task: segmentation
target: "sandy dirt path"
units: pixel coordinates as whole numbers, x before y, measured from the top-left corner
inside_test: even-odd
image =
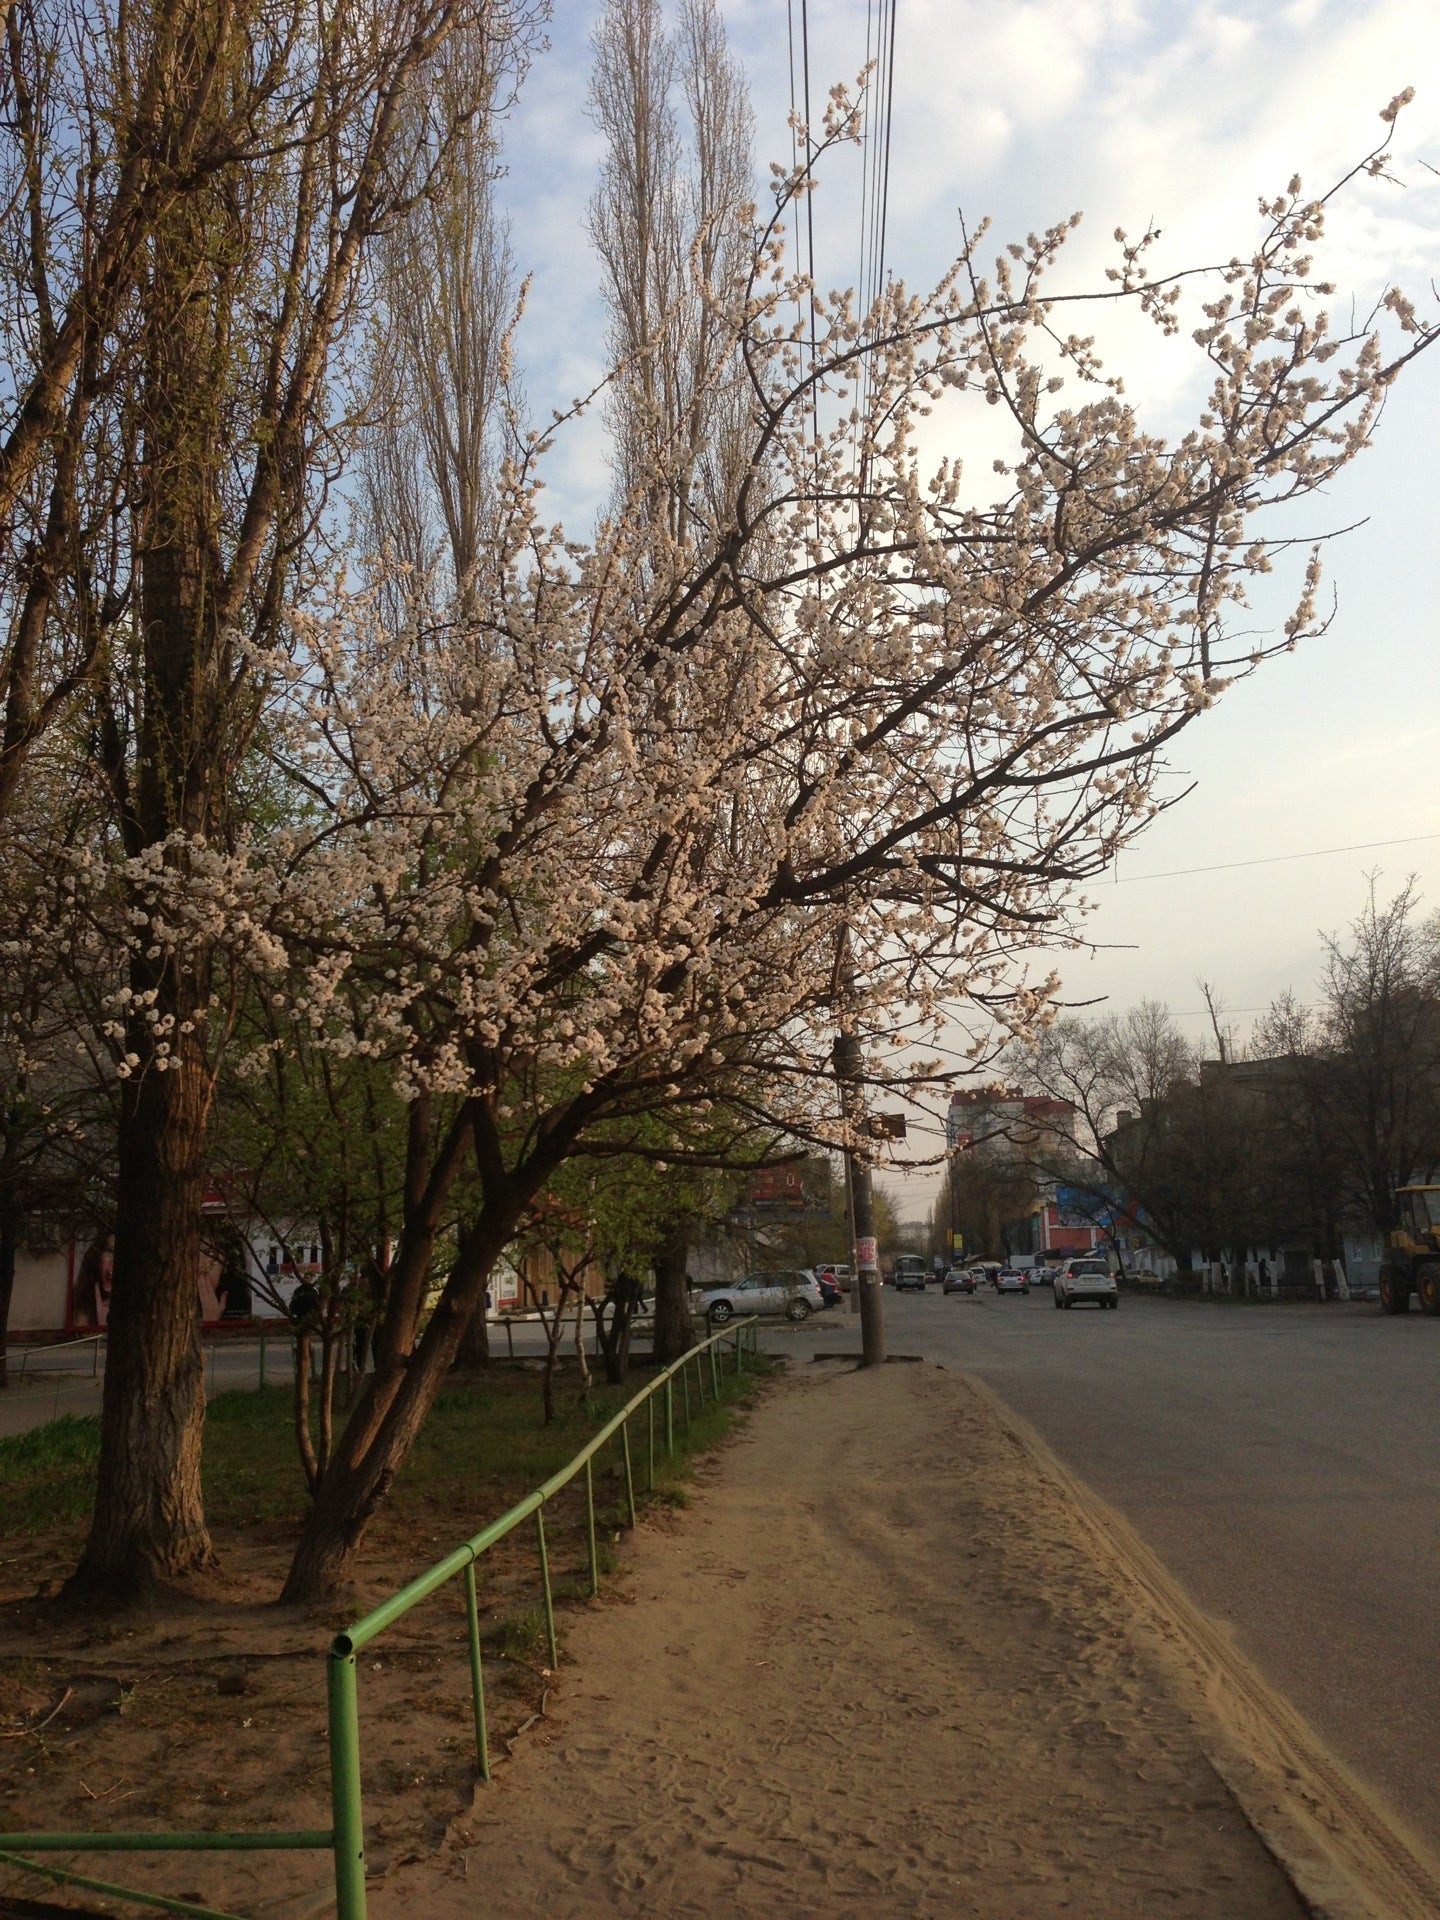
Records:
[[[372,1888],[374,1920],[413,1916],[736,1916],[736,1920],[975,1915],[991,1920],[1298,1919],[1306,1911],[1206,1755],[1195,1706],[1160,1634],[1143,1631],[1077,1515],[1071,1491],[1017,1435],[984,1392],[938,1367],[894,1366],[874,1375],[807,1369],[774,1391],[725,1454],[702,1471],[691,1511],[641,1530],[608,1597],[571,1619],[547,1719],[521,1742],[436,1858],[387,1872]]]

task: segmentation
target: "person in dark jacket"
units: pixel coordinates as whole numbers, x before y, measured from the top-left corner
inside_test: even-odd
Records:
[[[249,1319],[253,1311],[252,1287],[247,1270],[245,1248],[238,1234],[227,1235],[224,1246],[220,1273],[215,1285],[215,1293],[221,1304],[221,1320]]]
[[[292,1292],[288,1305],[289,1315],[297,1331],[311,1333],[317,1329],[321,1307],[321,1297],[317,1288],[308,1279],[302,1279]]]

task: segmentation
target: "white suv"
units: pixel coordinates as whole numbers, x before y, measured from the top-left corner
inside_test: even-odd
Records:
[[[1103,1307],[1118,1308],[1118,1283],[1103,1259],[1075,1259],[1055,1275],[1054,1289],[1054,1307],[1068,1309],[1078,1300],[1092,1300]]]

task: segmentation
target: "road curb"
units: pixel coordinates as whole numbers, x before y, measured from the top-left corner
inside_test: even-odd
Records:
[[[817,1353],[810,1356],[813,1363],[846,1362],[857,1366],[863,1363],[863,1354],[859,1351]],[[916,1354],[886,1354],[884,1364],[925,1364],[925,1356]]]
[[[1433,1920],[1440,1911],[1440,1863],[1325,1746],[1310,1726],[1237,1651],[1224,1627],[1203,1614],[1122,1516],[1066,1467],[1037,1432],[981,1379],[963,1376],[1015,1441],[1063,1489],[1096,1559],[1130,1599],[1154,1646],[1198,1694],[1196,1721],[1208,1758],[1255,1834],[1280,1867],[1314,1920]]]

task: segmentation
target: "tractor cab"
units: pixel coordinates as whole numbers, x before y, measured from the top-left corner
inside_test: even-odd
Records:
[[[1396,1197],[1400,1208],[1401,1224],[1389,1237],[1391,1248],[1412,1256],[1432,1254],[1440,1250],[1440,1185],[1417,1185],[1397,1188]]]
[[[1388,1314],[1407,1314],[1412,1293],[1417,1297],[1423,1314],[1440,1317],[1440,1184],[1416,1184],[1396,1189],[1401,1224],[1389,1234],[1387,1252],[1379,1277],[1381,1308]]]

